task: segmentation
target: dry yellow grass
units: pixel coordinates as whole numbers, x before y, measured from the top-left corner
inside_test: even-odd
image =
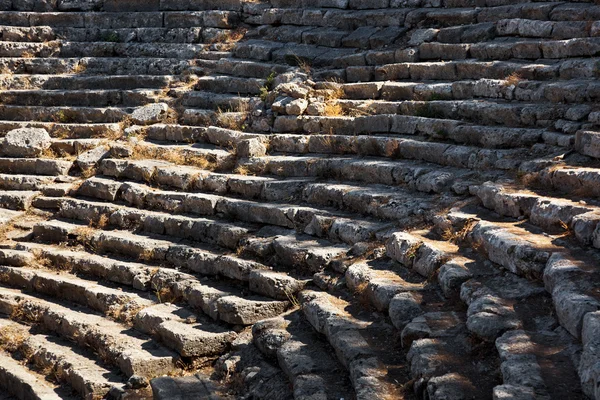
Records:
[[[76,238],[77,242],[86,248],[91,249],[94,253],[96,250],[96,246],[93,240],[93,237],[97,231],[93,228],[88,226],[83,226],[75,229],[72,233]]]
[[[324,116],[335,117],[340,117],[345,115],[343,107],[338,103],[336,102],[327,102],[325,106],[323,114]]]
[[[251,171],[250,170],[247,166],[243,165],[239,165],[235,170],[234,172],[237,174],[247,176],[245,175],[249,175]]]
[[[472,230],[477,224],[477,220],[469,219],[459,231],[455,231],[453,228],[449,228],[445,229],[441,236],[444,240],[455,243],[459,243],[464,241]]]
[[[138,142],[133,146],[131,158],[136,160],[149,159],[158,159],[178,165],[183,165],[192,166],[207,170],[214,170],[216,166],[215,162],[206,156],[195,154],[187,154],[183,151],[172,149],[165,149],[158,146],[153,146]]]
[[[37,309],[34,305],[30,304],[25,301],[22,301],[13,307],[10,317],[10,319],[17,321],[21,321],[34,323],[40,320],[42,314],[41,310]]]
[[[107,316],[117,321],[125,324],[132,327],[134,319],[137,315],[144,307],[140,305],[133,303],[124,304],[116,305],[110,308],[106,313]]]
[[[141,261],[152,261],[155,257],[155,250],[153,249],[145,249],[139,254],[138,259]]]
[[[503,83],[503,86],[517,86],[523,79],[519,73],[513,72],[513,73],[506,77]]]
[[[11,325],[0,330],[0,348],[5,351],[10,353],[14,352],[20,348],[23,343],[29,336],[25,329],[15,325]]]
[[[87,65],[80,61],[80,62],[77,63],[72,70],[72,73],[76,74],[80,74],[84,73],[87,69]]]
[[[225,109],[218,106],[217,111],[216,118],[219,126],[228,129],[241,131],[245,130],[245,124],[248,117],[251,111],[250,103],[245,102],[241,102],[230,109]]]

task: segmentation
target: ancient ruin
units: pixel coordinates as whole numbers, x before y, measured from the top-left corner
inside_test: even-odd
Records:
[[[405,400],[600,400],[600,74],[600,6],[591,1],[475,0],[0,0],[0,400],[106,399]]]

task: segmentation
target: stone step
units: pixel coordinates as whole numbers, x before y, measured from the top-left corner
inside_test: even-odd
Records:
[[[112,124],[124,120],[131,109],[126,108],[106,107],[99,108],[87,107],[68,107],[62,106],[48,107],[44,106],[4,105],[0,105],[0,119],[8,121],[17,124],[29,123],[29,121],[39,121],[36,123],[56,124],[58,133],[65,129],[72,124]]]
[[[82,75],[86,74],[143,75],[177,75],[189,70],[197,70],[202,71],[203,67],[216,65],[216,61],[203,59],[204,54],[200,54],[198,59],[188,60],[176,57],[162,58],[156,56],[142,57],[108,57],[92,56],[88,55],[75,58],[28,58],[0,57],[0,70],[10,73],[23,74],[69,74],[76,73]]]
[[[240,58],[248,59],[262,62],[267,61],[271,61],[277,64],[286,64],[294,66],[303,65],[316,68],[321,67],[328,67],[343,59],[344,65],[360,65],[359,57],[355,57],[358,49],[346,48],[335,48],[305,44],[282,43],[263,40],[249,40],[236,46],[235,55]]]
[[[66,58],[95,57],[136,57],[183,58],[192,59],[208,51],[210,46],[205,44],[165,43],[124,43],[102,42],[91,42],[82,47],[80,42],[55,41],[46,43],[15,42],[0,41],[0,57],[27,58],[35,57],[39,58],[52,57]]]
[[[0,192],[0,207],[7,209],[15,210],[20,211],[26,210],[30,208],[32,203],[36,197],[40,195],[40,192],[36,191],[28,190],[4,190]]]
[[[528,233],[536,230],[529,226],[518,226],[513,223],[491,222],[482,219],[472,229],[470,233],[473,241],[481,245],[482,250],[486,251],[490,260],[499,264],[513,273],[518,275],[535,279],[542,277],[547,262],[552,253],[561,251],[559,247],[553,243],[553,238],[537,233]]]
[[[561,102],[570,103],[595,102],[597,88],[593,80],[577,80],[549,82],[543,82],[524,80],[515,83],[502,79],[495,80],[489,79],[477,80],[447,82],[425,83],[406,81],[402,82],[390,81],[342,85],[346,98],[354,100],[376,100],[395,101],[452,100],[461,100],[478,98],[491,99],[501,99],[511,101]]]
[[[14,267],[0,266],[1,276],[0,280],[4,285],[60,299],[79,304],[104,314],[116,320],[127,323],[133,320],[141,309],[154,305],[153,301],[140,296],[134,292],[123,291],[122,288],[112,288],[65,273],[57,275],[54,271],[39,270],[22,267]]]
[[[501,368],[504,384],[494,388],[494,396],[501,397],[518,393],[523,396],[552,398],[556,396],[564,398],[571,398],[583,397],[577,371],[576,355],[580,348],[567,333],[559,331],[533,333],[521,330],[515,330],[506,333],[496,341],[496,345],[502,362]],[[551,378],[559,371],[561,377],[560,381]],[[552,352],[546,352],[550,347]]]
[[[54,139],[49,149],[54,152],[58,156],[77,156],[81,154],[105,145],[107,139],[99,138],[70,138],[66,139]]]
[[[101,107],[119,106],[128,107],[133,107],[155,102],[160,99],[161,90],[151,89],[135,89],[133,90],[74,90],[70,91],[62,90],[8,90],[4,91],[3,103],[6,105],[39,106],[49,107],[62,106]]]
[[[205,243],[198,251],[210,259],[220,258],[232,268],[225,268],[221,271],[209,269],[205,273],[213,275],[222,273],[229,278],[247,281],[250,270],[264,268],[258,263],[223,255],[223,248],[240,252],[248,251],[261,259],[275,254],[282,259],[283,265],[296,267],[300,271],[305,270],[314,272],[323,269],[336,257],[341,256],[349,250],[349,246],[342,244],[336,244],[324,239],[317,239],[312,236],[299,234],[295,231],[270,226],[266,226],[259,231],[256,226],[241,223],[233,224],[213,219],[188,217],[82,200],[64,198],[59,200],[48,198],[49,202],[60,204],[60,216],[85,223],[108,224],[124,229],[130,229],[134,227],[149,234],[168,235],[169,240],[155,240],[125,232],[88,230],[94,248],[101,251],[118,252],[137,258],[148,258],[152,260],[163,260],[173,245],[182,239]],[[61,241],[68,240],[70,231],[72,235],[77,235],[77,226],[56,221],[55,225],[37,224],[33,232],[43,240]],[[350,231],[335,233],[343,238],[361,237],[362,232],[352,220],[341,221],[338,229]],[[101,219],[101,215],[110,215],[109,220]],[[374,229],[381,229],[381,225],[375,225]]]
[[[418,397],[423,398],[439,396],[448,393],[454,393],[461,396],[477,398],[489,398],[493,387],[501,382],[494,373],[498,363],[497,354],[491,344],[483,344],[470,339],[465,322],[464,312],[437,311],[439,312],[430,312],[416,318],[406,326],[402,332],[402,338],[403,346],[410,346],[407,356],[412,376],[415,381],[413,387]],[[442,363],[437,362],[441,359],[446,361]]]
[[[76,75],[52,75],[46,74],[42,75],[4,74],[0,76],[0,84],[7,90],[30,90],[34,89],[43,90],[60,90],[64,91],[87,90],[132,90],[144,88],[153,89],[159,89],[167,87],[175,82],[177,78],[170,75],[142,75],[138,76],[122,75],[100,76],[84,75],[80,76]]]
[[[434,205],[429,198],[418,196],[408,191],[401,191],[388,187],[363,187],[335,184],[314,184],[308,183],[297,188],[296,200],[286,188],[287,181],[279,181],[279,188],[273,184],[278,181],[266,181],[272,185],[271,194],[263,199],[270,200],[268,204],[251,200],[241,185],[262,184],[261,180],[247,180],[242,177],[237,178],[240,191],[233,193],[250,199],[246,200],[222,196],[217,187],[211,185],[211,180],[221,178],[221,185],[226,185],[231,176],[219,174],[211,174],[199,179],[195,187],[218,193],[212,194],[163,191],[144,185],[135,183],[126,183],[100,178],[92,178],[87,180],[79,187],[78,194],[96,199],[113,201],[118,198],[132,206],[153,210],[208,216],[218,215],[235,220],[263,225],[266,224],[291,228],[321,237],[330,237],[335,240],[335,232],[351,219],[356,220],[356,228],[360,223],[365,231],[357,236],[358,240],[365,239],[389,228],[388,224],[367,220],[348,213],[338,212],[320,207],[334,207],[385,219],[402,220],[412,218],[416,220],[421,215],[435,213],[434,208],[442,205],[438,202]],[[276,202],[276,199],[307,201],[311,206]],[[265,191],[259,187],[250,193]],[[356,240],[349,240],[353,245]]]
[[[56,393],[54,387],[47,383],[45,381],[41,375],[38,375],[30,371],[18,361],[13,359],[6,353],[0,351],[0,386],[9,394],[20,400],[58,400],[64,398]]]
[[[65,382],[76,392],[85,399],[90,399],[96,396],[105,396],[111,391],[124,392],[124,385],[120,376],[105,367],[90,354],[84,351],[77,349],[69,342],[49,335],[35,334],[30,334],[30,327],[4,319],[0,319],[0,325],[2,329],[20,336],[23,340],[19,345],[19,349],[35,367],[49,375],[54,374],[57,380]]]
[[[568,111],[579,106],[573,105],[544,103],[540,104],[520,102],[516,103],[489,99],[487,100],[461,100],[451,101],[447,100],[380,102],[375,101],[368,105],[382,114],[397,114],[439,119],[461,120],[481,125],[498,125],[512,127],[535,128],[544,128],[553,127],[556,121],[560,119],[566,119]],[[361,109],[362,101],[338,100],[343,109],[349,112],[354,109]]]
[[[106,138],[112,138],[119,137],[122,132],[120,124],[114,123],[104,123],[90,124],[43,122],[17,121],[0,121],[0,130],[7,132],[16,129],[32,127],[45,129],[53,138],[91,138],[95,137]],[[63,118],[69,118],[66,114]]]
[[[160,267],[103,256],[72,249],[66,250],[52,246],[21,242],[13,252],[22,253],[37,252],[45,262],[58,269],[68,266],[72,273],[110,281],[119,284],[130,286],[137,290],[153,293],[162,300],[178,303],[182,301],[214,319],[233,324],[252,324],[260,319],[273,317],[285,309],[285,302],[276,302],[260,296],[248,296],[243,289],[226,282],[216,282],[212,279],[178,271],[181,267],[190,272],[207,272],[199,267],[191,264],[185,259],[186,253],[181,247],[182,256],[169,257],[170,266],[164,263]],[[252,289],[256,292],[281,300],[286,300],[302,287],[302,283],[284,275],[264,270],[250,274],[249,281]],[[168,330],[164,327],[163,334],[172,344],[178,334],[169,335]],[[216,266],[226,266],[227,258],[216,262]],[[190,313],[181,308],[178,313]],[[269,290],[260,290],[268,287],[272,285]],[[196,316],[199,321],[207,322]],[[276,290],[273,285],[279,285]],[[183,348],[181,343],[178,348]],[[187,252],[193,254],[191,250]]]
[[[510,40],[503,38],[490,41],[468,44],[425,43],[418,46],[420,60],[462,60],[471,58],[481,60],[499,60],[522,59],[527,60],[548,59],[562,59],[574,57],[592,57],[597,56],[598,38],[578,38],[566,40],[539,39],[535,40],[519,39]]]
[[[338,29],[331,27],[322,27],[309,25],[297,26],[284,25],[282,26],[261,26],[247,34],[248,38],[256,37],[260,42],[271,41],[277,43],[313,45],[332,48],[356,48],[365,50],[372,49],[380,49],[394,44],[406,32],[407,28],[396,26],[378,28],[374,27],[360,27],[356,29]],[[243,58],[255,58],[252,50],[248,51],[244,47],[246,43],[250,44],[251,40],[237,46],[235,54]],[[261,43],[266,47],[273,47],[274,45],[266,43]],[[257,59],[267,60],[263,55]]]
[[[194,87],[195,90],[219,93],[227,93],[255,95],[259,95],[262,89],[266,84],[266,80],[255,78],[241,78],[224,75],[212,75],[200,78]]]
[[[58,176],[67,175],[74,162],[65,160],[44,158],[0,158],[0,173],[6,174],[29,175]]]
[[[499,159],[507,160],[513,157],[523,158],[528,157],[528,151],[517,147],[531,147],[540,142],[544,142],[551,146],[556,146],[572,148],[576,139],[573,135],[556,132],[549,129],[536,129],[478,126],[454,120],[402,115],[379,114],[371,116],[355,117],[327,117],[305,116],[303,120],[312,126],[299,126],[296,121],[296,117],[282,116],[275,118],[275,128],[278,133],[260,134],[243,132],[212,126],[208,128],[171,125],[153,125],[145,130],[147,137],[156,140],[182,142],[208,142],[218,145],[239,145],[242,140],[257,139],[266,146],[270,152],[293,153],[305,153],[355,154],[386,157],[405,157],[414,158],[416,154],[421,154],[427,161],[438,162],[445,157],[427,158],[427,154],[436,151],[414,150],[414,146],[433,149],[442,148],[449,153],[468,153],[479,152],[480,158],[486,160],[495,153]],[[509,150],[484,150],[448,145],[449,141],[488,148]],[[554,148],[543,149],[536,145],[536,157]],[[449,159],[446,163],[465,165],[456,160]],[[502,163],[497,163],[496,168],[506,169]],[[476,168],[486,168],[484,160]],[[295,133],[284,133],[289,128]],[[403,143],[408,150],[403,152]]]
[[[34,238],[43,242],[59,243],[72,240],[76,244],[86,245],[91,250],[123,256],[136,260],[156,263],[167,262],[177,267],[182,267],[203,275],[219,276],[238,281],[244,285],[248,284],[253,291],[277,298],[287,298],[286,291],[296,292],[303,284],[295,279],[284,274],[271,273],[268,267],[258,262],[248,260],[231,255],[218,248],[207,246],[193,246],[167,240],[164,236],[145,236],[124,231],[103,231],[63,221],[55,220],[36,224],[33,229]],[[279,258],[297,260],[296,264],[309,268],[323,268],[337,256],[348,250],[345,246],[326,246],[322,243],[305,239],[301,240],[291,236],[277,236],[270,239],[274,241],[275,251],[280,243]],[[281,281],[279,288],[271,286],[274,281]]]
[[[15,42],[42,42],[60,40],[83,43],[90,42],[151,43],[209,43],[222,40],[227,35],[231,35],[231,30],[227,29],[192,27],[185,28],[181,27],[121,27],[121,25],[111,29],[110,24],[103,24],[88,28],[80,27],[55,27],[51,26],[19,27],[4,25],[0,26],[0,40]]]
[[[253,106],[261,100],[257,98],[238,96],[230,94],[219,94],[207,92],[188,92],[183,97],[182,104],[187,107],[196,108],[217,110],[218,113],[227,112],[243,112],[247,113],[255,107]]]
[[[261,321],[254,325],[252,331],[254,343],[263,354],[268,357],[276,357],[279,365],[286,374],[293,387],[295,399],[318,395],[328,398],[351,398],[353,394],[347,373],[333,355],[333,350],[329,344],[323,342],[302,317],[301,312],[298,310],[277,318]]]
[[[593,266],[596,261],[597,257],[574,257],[568,254],[555,254],[549,258],[543,277],[546,290],[551,294],[558,319],[561,325],[573,336],[582,340],[586,332],[584,328],[586,316],[600,310],[600,297],[595,289],[599,276],[598,272]]]
[[[51,12],[55,10],[28,10],[29,13],[0,11],[0,21],[13,21],[12,25],[21,26],[42,26],[80,28],[111,28],[115,29],[124,28],[162,27],[169,28],[189,28],[197,26],[220,28],[231,28],[239,22],[239,13],[231,11],[209,10],[190,12],[182,12],[167,10],[158,13],[159,10],[110,10],[105,8],[103,11],[79,10],[73,12],[64,9],[59,12]]]
[[[208,144],[177,144],[145,141],[136,141],[132,147],[131,158],[141,160],[149,159],[162,160],[177,165],[195,167],[204,170],[229,170],[234,167],[236,156],[230,151]]]
[[[594,199],[600,194],[596,184],[599,178],[598,176],[599,172],[598,168],[573,165],[564,165],[559,164],[547,167],[536,173],[530,175],[535,183],[537,182],[545,187],[549,187],[555,189],[558,193],[586,199]]]
[[[585,58],[574,58],[566,60],[537,60],[535,64],[522,60],[493,61],[463,60],[455,60],[451,62],[437,61],[417,62],[403,61],[401,57],[397,60],[382,60],[366,55],[367,66],[346,67],[345,72],[347,82],[360,82],[410,79],[414,81],[456,80],[481,79],[492,79],[503,80],[512,75],[523,80],[531,80],[544,81],[556,79],[587,78],[598,76],[599,72],[598,68],[592,60]]]
[[[333,177],[337,180],[359,182],[367,182],[372,184],[395,185],[405,184],[409,189],[427,193],[447,193],[465,194],[466,186],[474,183],[487,173],[478,173],[469,170],[447,167],[421,162],[383,159],[371,157],[360,158],[310,155],[312,156],[268,156],[241,161],[240,164],[245,166],[250,172],[262,175],[266,174],[281,177],[319,177],[326,178]]]
[[[593,205],[559,198],[542,196],[528,190],[515,190],[506,185],[486,182],[474,191],[485,207],[494,211],[501,215],[514,218],[528,218],[529,222],[552,234],[564,232],[571,229],[576,238],[585,245],[594,245],[596,227],[599,221],[600,207]]]
[[[361,399],[374,398],[385,398],[385,396],[401,396],[399,385],[405,382],[400,382],[392,384],[385,379],[392,365],[386,365],[381,361],[382,355],[376,351],[373,341],[366,341],[370,334],[374,338],[374,329],[379,330],[379,334],[383,334],[387,330],[385,326],[370,325],[368,322],[355,319],[345,309],[349,303],[324,292],[305,291],[300,293],[300,300],[305,317],[317,332],[325,336],[333,348],[339,361],[349,372],[351,381],[357,398]],[[388,353],[390,347],[386,345]]]
[[[181,142],[186,143],[205,142],[209,142],[206,138],[206,127],[184,125],[164,124],[159,123],[146,127],[144,131],[146,138],[157,141],[166,142]]]
[[[9,209],[0,208],[0,224],[9,224],[16,221],[20,219],[24,216],[24,213],[21,211],[7,210]]]
[[[428,290],[426,281],[416,273],[389,260],[375,259],[362,262],[358,262],[348,266],[344,275],[347,287],[359,296],[362,301],[366,300],[381,312],[387,312],[391,321],[397,329],[401,330],[414,317],[422,312],[421,306],[429,302],[424,299],[432,300],[436,297],[434,293],[424,293]]]
[[[482,219],[471,213],[451,212],[448,219],[441,225],[450,225],[451,231],[456,232],[462,229],[464,237],[490,260],[515,274],[520,275],[529,280],[543,279],[546,290],[551,296],[554,303],[554,309],[560,324],[573,336],[579,339],[585,315],[600,308],[600,298],[596,292],[590,289],[598,279],[598,274],[595,268],[589,266],[595,265],[598,254],[594,251],[583,251],[568,245],[565,241],[547,234],[543,235],[532,226],[526,223],[492,222]],[[466,290],[464,284],[460,295],[466,303],[472,302],[464,298],[471,290]],[[453,226],[451,219],[456,226],[464,225],[461,229]],[[522,289],[524,294],[532,291]],[[485,306],[482,301],[478,306]]]
[[[482,42],[499,37],[514,37],[541,38],[548,38],[560,40],[592,36],[590,30],[591,26],[585,21],[543,21],[525,18],[507,18],[496,21],[479,23],[457,27],[442,28],[437,33],[435,40],[442,43],[467,43]]]
[[[553,316],[553,308],[551,299],[540,284],[526,280],[508,272],[498,271],[496,266],[488,262],[475,262],[458,259],[445,264],[440,271],[443,282],[452,282],[450,277],[454,276],[460,289],[460,299],[468,305],[466,325],[469,331],[477,337],[488,342],[493,342],[506,331],[517,329],[527,329],[533,331],[556,328],[558,323]]]
[[[247,59],[229,58],[220,58],[214,68],[217,73],[241,77],[265,79],[269,77],[272,73],[281,74],[291,69],[291,67],[287,65],[259,62]]]
[[[595,366],[597,364],[599,355],[597,349],[598,340],[596,335],[594,335],[598,327],[599,318],[600,314],[598,312],[588,313],[584,321],[582,336],[583,351],[579,367],[579,374],[581,378],[582,388],[585,394],[591,398],[598,397],[598,390],[597,390],[599,379]]]
[[[406,232],[396,232],[391,235],[386,244],[386,252],[387,256],[418,273],[425,278],[429,278],[435,275],[438,269],[445,263],[453,258],[453,254],[457,253],[458,247],[452,243],[436,241],[426,238],[422,232],[415,231],[410,233]]]
[[[117,365],[126,376],[137,375],[150,377],[176,371],[175,363],[178,357],[174,353],[152,342],[145,337],[130,331],[125,330],[123,325],[114,322],[85,310],[81,310],[51,302],[12,289],[0,288],[0,302],[3,312],[11,314],[21,321],[33,320],[42,324],[49,330],[74,341],[80,346],[88,346],[96,351],[105,362]]]
[[[219,355],[226,351],[231,343],[236,338],[236,333],[199,317],[192,313],[180,307],[165,303],[144,308],[137,313],[135,319],[135,328],[149,335],[157,336],[166,346],[175,350],[183,357],[203,357],[213,355]]]
[[[538,152],[525,149],[519,149],[518,146],[532,146],[544,137],[551,141],[556,136],[542,130],[531,130],[515,128],[494,128],[463,125],[455,128],[449,132],[439,131],[431,136],[399,136],[363,133],[358,136],[343,135],[339,134],[331,135],[315,133],[310,135],[294,134],[273,134],[265,137],[268,142],[268,148],[272,153],[286,153],[291,155],[306,154],[326,154],[383,157],[395,159],[415,159],[452,167],[475,169],[479,170],[494,169],[506,170],[516,168],[534,153],[536,155],[555,150],[552,148],[542,149]],[[407,124],[397,130],[414,131],[414,127]],[[448,140],[458,143],[466,143],[474,146],[449,144]],[[445,140],[445,144],[434,140]],[[475,146],[486,147],[484,149]]]
[[[269,13],[261,14],[258,7],[246,21],[257,24],[285,25],[289,24],[309,26],[314,25],[344,29],[349,27],[415,25],[422,20],[429,25],[434,24],[449,26],[455,24],[464,25],[469,23],[495,21],[510,18],[520,18],[540,20],[565,21],[588,20],[598,13],[597,8],[584,3],[578,4],[571,3],[557,6],[552,3],[547,3],[542,7],[536,7],[530,3],[517,0],[505,0],[499,3],[464,1],[444,1],[434,4],[422,1],[409,4],[415,9],[404,9],[409,5],[401,2],[354,3],[345,2],[321,4],[308,0],[308,4],[303,4],[303,8],[296,4],[272,4]],[[319,7],[330,7],[346,9],[346,11],[336,10],[331,15],[315,14]],[[305,9],[312,12],[303,13]],[[585,10],[589,10],[590,14],[586,14]],[[391,9],[384,10],[387,6]]]

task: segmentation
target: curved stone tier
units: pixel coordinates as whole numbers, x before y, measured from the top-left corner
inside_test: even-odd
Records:
[[[0,400],[60,399],[453,400],[600,400],[600,57],[600,5],[586,1],[467,0],[0,0]]]

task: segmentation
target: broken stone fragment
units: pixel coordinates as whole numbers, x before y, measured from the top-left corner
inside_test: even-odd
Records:
[[[323,102],[312,102],[307,108],[306,113],[309,115],[315,116],[324,115],[325,113],[326,108],[326,104]]]
[[[286,93],[287,95],[297,99],[306,98],[308,95],[310,89],[304,85],[300,85],[295,83],[286,83],[279,85],[276,89],[277,91]]]
[[[8,132],[1,145],[1,154],[8,157],[16,157],[31,158],[38,157],[47,149],[51,146],[52,140],[46,130],[41,128],[20,128]]]
[[[131,116],[134,122],[134,123],[142,125],[149,125],[157,123],[164,121],[168,114],[168,105],[164,103],[154,103],[156,104],[151,104],[138,108],[133,112]]]
[[[301,115],[304,113],[308,106],[308,101],[304,99],[296,99],[287,104],[285,108],[288,115]]]
[[[579,152],[585,155],[596,158],[600,158],[600,133],[592,131],[577,131],[576,136],[575,149]]]
[[[79,155],[76,161],[78,165],[82,171],[86,171],[91,169],[95,167],[100,161],[110,155],[110,150],[103,146],[100,146]]]
[[[264,144],[263,144],[257,139],[245,139],[239,141],[237,145],[237,153],[240,158],[261,157],[265,156],[267,150]]]

